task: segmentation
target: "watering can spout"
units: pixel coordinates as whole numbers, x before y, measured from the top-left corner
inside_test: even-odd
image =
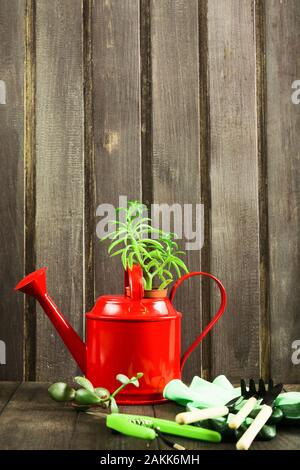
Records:
[[[44,267],[26,276],[22,281],[21,280],[15,288],[15,290],[20,291],[36,298],[59,334],[75,360],[84,374],[86,373],[86,345],[66,320],[56,305],[47,293],[46,284],[46,268]]]

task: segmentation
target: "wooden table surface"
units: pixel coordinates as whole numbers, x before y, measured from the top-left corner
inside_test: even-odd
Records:
[[[0,450],[13,450],[41,449],[52,450],[59,449],[66,450],[72,449],[95,450],[134,450],[141,449],[147,450],[168,449],[161,443],[156,440],[151,442],[113,434],[105,427],[105,417],[98,417],[76,412],[62,404],[52,401],[46,392],[49,384],[28,382],[24,383],[6,382],[0,382]],[[252,449],[300,449],[300,427],[290,426],[281,429],[273,440],[266,442],[258,441],[253,444]],[[122,407],[121,411],[133,414],[153,416],[170,419],[174,419],[175,414],[183,408],[171,403],[153,406],[140,406]],[[211,444],[202,442],[176,438],[176,440],[188,449],[202,450],[206,449],[217,450],[234,449],[234,443]]]

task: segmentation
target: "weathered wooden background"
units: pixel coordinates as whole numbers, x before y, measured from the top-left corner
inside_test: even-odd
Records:
[[[300,0],[0,0],[0,78],[7,86],[6,104],[0,105],[0,339],[6,342],[7,365],[0,365],[0,379],[52,380],[73,376],[76,366],[52,327],[33,302],[11,291],[25,273],[47,264],[49,291],[78,332],[83,333],[83,312],[89,310],[98,294],[122,291],[122,273],[117,261],[110,261],[95,235],[97,206],[104,202],[118,204],[119,194],[149,202],[205,203],[205,247],[187,254],[190,270],[207,270],[221,278],[230,296],[227,312],[203,345],[190,359],[185,372],[186,379],[197,373],[209,378],[223,372],[232,378],[264,375],[292,383],[300,382],[300,366],[292,363],[292,341],[300,339],[300,106],[292,103],[292,82],[300,78]],[[184,312],[183,342],[186,347],[213,313],[217,302],[215,290],[195,278],[183,287],[175,305]]]

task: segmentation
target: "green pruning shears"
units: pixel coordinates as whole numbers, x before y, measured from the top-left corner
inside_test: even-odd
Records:
[[[187,438],[211,442],[221,442],[221,434],[215,431],[189,425],[181,425],[173,421],[145,416],[113,413],[106,417],[106,426],[125,435],[148,440],[153,440],[162,433],[179,436]]]

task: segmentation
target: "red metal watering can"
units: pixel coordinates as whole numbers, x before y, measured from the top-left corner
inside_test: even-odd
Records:
[[[46,268],[42,268],[26,276],[15,288],[36,298],[50,319],[82,371],[95,387],[100,386],[113,390],[118,386],[115,377],[119,372],[130,377],[139,372],[144,372],[139,388],[129,385],[118,396],[118,402],[125,404],[145,404],[163,402],[162,392],[166,384],[173,379],[180,379],[182,369],[189,355],[206,335],[224,312],[226,303],[226,292],[221,282],[211,274],[200,272],[191,272],[181,277],[172,288],[169,298],[144,298],[142,270],[139,265],[134,265],[132,270],[128,269],[125,274],[125,295],[105,295],[98,298],[94,307],[86,316],[86,330],[87,338],[86,345],[65,319],[60,311],[48,294],[46,288]],[[217,284],[221,294],[221,305],[215,316],[181,357],[181,313],[176,311],[172,303],[176,290],[183,281],[195,275],[202,275],[213,279]]]

